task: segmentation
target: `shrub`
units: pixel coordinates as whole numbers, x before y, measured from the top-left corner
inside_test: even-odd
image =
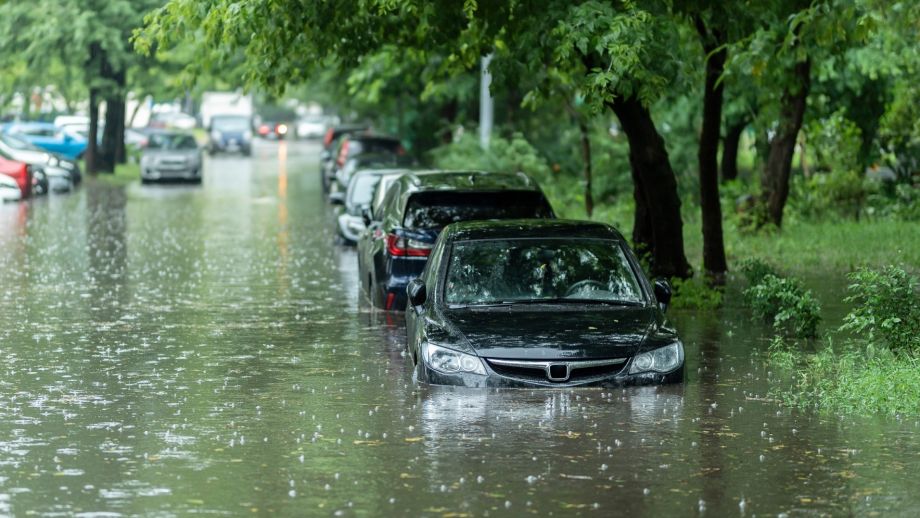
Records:
[[[766,274],[759,283],[751,285],[744,292],[746,299],[750,302],[754,315],[771,324],[776,331],[790,336],[802,338],[816,338],[818,324],[820,320],[819,312],[820,306],[811,291],[805,289],[797,279],[782,278],[772,274]]]
[[[739,269],[745,277],[751,286],[760,284],[767,275],[780,276],[778,272],[773,266],[759,258],[750,258],[741,262]]]
[[[677,278],[671,280],[674,293],[672,307],[678,309],[715,309],[721,306],[722,302],[722,291],[716,288],[710,287],[702,280],[695,278],[685,280]]]
[[[863,268],[850,274],[849,278],[852,282],[848,288],[851,295],[846,298],[846,302],[855,304],[854,308],[845,318],[841,330],[853,332],[858,337],[872,343],[884,346],[897,353],[915,354],[920,351],[920,295],[918,295],[918,279],[899,267],[891,266],[878,270]]]

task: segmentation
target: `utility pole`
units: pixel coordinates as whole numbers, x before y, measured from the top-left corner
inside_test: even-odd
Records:
[[[489,69],[489,65],[493,56],[490,54],[481,58],[480,105],[479,122],[480,144],[483,149],[488,149],[492,130],[494,115],[494,106],[493,99],[490,92],[490,87],[492,78]]]

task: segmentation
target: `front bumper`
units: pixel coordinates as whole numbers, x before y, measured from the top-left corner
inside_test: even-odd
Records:
[[[197,180],[201,178],[200,167],[194,167],[183,169],[169,169],[159,168],[155,167],[143,167],[141,170],[141,176],[143,180]]]
[[[621,370],[607,375],[573,379],[563,382],[555,382],[501,374],[495,371],[487,361],[485,362],[487,375],[464,373],[448,374],[433,370],[420,358],[418,372],[418,381],[434,385],[445,385],[475,388],[532,388],[617,387],[670,384],[684,382],[685,362],[669,373],[648,372],[636,374],[628,374],[631,360],[625,363]]]

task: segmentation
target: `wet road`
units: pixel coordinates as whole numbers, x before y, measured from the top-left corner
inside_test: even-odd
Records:
[[[261,143],[251,159],[224,157],[208,160],[203,186],[87,185],[74,194],[0,207],[0,514],[115,516],[139,514],[432,515],[678,515],[919,514],[916,473],[920,470],[920,423],[915,419],[856,419],[789,411],[765,399],[771,377],[756,354],[765,348],[761,329],[730,304],[718,312],[673,314],[687,346],[688,382],[680,387],[617,390],[525,391],[440,390],[413,386],[402,350],[404,333],[399,321],[358,310],[354,252],[332,247],[331,214],[320,198],[315,144]]]

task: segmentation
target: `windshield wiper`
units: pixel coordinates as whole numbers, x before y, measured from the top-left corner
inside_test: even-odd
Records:
[[[556,297],[554,298],[532,299],[506,300],[502,301],[502,304],[560,304],[585,304],[623,306],[641,306],[641,302],[622,300],[594,299],[584,298]]]

